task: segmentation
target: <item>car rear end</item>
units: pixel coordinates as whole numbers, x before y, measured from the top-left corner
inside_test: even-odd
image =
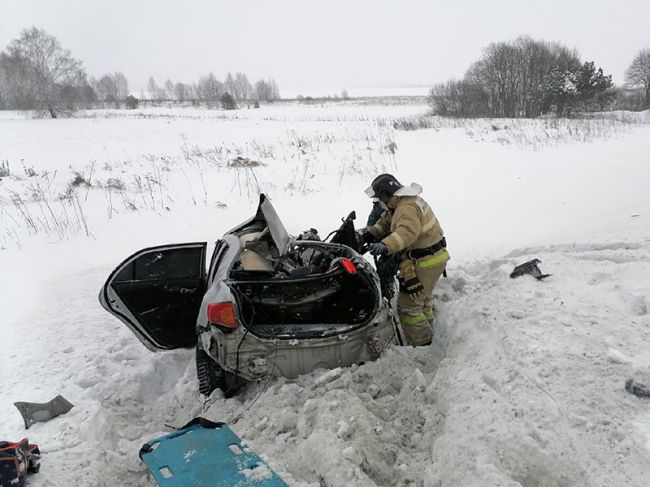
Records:
[[[284,271],[251,271],[235,266],[229,270],[227,279],[216,281],[206,294],[199,317],[200,346],[226,372],[247,381],[260,380],[270,375],[293,378],[319,368],[330,369],[375,359],[396,336],[395,321],[388,303],[381,296],[379,279],[374,269],[362,257],[347,246],[317,242],[295,242],[293,262],[302,264]]]

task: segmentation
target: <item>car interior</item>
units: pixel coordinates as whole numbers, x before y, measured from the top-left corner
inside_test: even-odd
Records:
[[[230,286],[238,300],[241,318],[250,326],[264,325],[345,324],[343,325],[364,324],[375,311],[379,300],[376,285],[368,273],[353,266],[354,272],[347,271],[341,264],[341,260],[353,258],[355,253],[343,245],[327,245],[314,240],[295,241],[289,251],[280,256],[267,227],[247,227],[237,234],[243,248],[230,273]]]

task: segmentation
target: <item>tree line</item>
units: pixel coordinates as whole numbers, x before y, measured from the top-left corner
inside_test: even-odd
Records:
[[[120,72],[105,74],[97,78],[87,76],[81,61],[74,58],[69,50],[63,48],[55,37],[36,27],[23,30],[18,38],[11,41],[4,51],[0,52],[0,109],[42,110],[54,117],[63,110],[73,110],[77,108],[91,108],[99,105],[120,106],[124,103],[129,109],[137,106],[138,100],[129,90],[128,79]],[[201,77],[198,82],[189,84],[167,80],[163,87],[159,87],[151,76],[146,90],[141,91],[140,97],[158,102],[163,100],[202,102],[212,106],[220,105],[224,108],[235,108],[238,102],[248,101],[254,103],[274,101],[280,99],[279,88],[274,79],[261,79],[252,85],[245,73],[228,74],[223,82],[210,73]]]
[[[181,102],[193,100],[198,100],[210,103],[222,102],[222,98],[227,94],[231,96],[235,102],[250,101],[273,101],[281,99],[278,86],[274,79],[260,79],[254,85],[250,83],[245,73],[228,74],[223,82],[217,79],[212,72],[201,77],[197,83],[190,83],[174,82],[168,78],[163,86],[159,86],[153,77],[149,78],[146,91],[142,90],[141,97],[157,101],[172,100]]]
[[[484,49],[481,58],[470,66],[462,79],[434,85],[429,95],[429,102],[436,114],[446,116],[475,117],[533,117],[552,112],[564,117],[577,110],[604,110],[613,108],[632,109],[650,108],[650,49],[641,50],[626,73],[626,88],[615,88],[611,75],[607,75],[592,61],[582,62],[577,52],[555,42],[539,41],[524,35],[514,41],[492,43]],[[643,99],[631,88],[640,87],[644,90]]]

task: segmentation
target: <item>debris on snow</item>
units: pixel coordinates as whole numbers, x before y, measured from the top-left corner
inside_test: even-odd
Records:
[[[625,387],[626,391],[639,397],[650,397],[650,387],[643,384],[637,382],[633,379],[628,379],[625,383]]]
[[[537,279],[537,280],[541,280],[547,277],[551,276],[551,274],[542,274],[537,264],[541,263],[541,260],[537,259],[534,259],[529,261],[522,264],[516,266],[510,275],[511,278],[516,278],[525,275],[531,275]]]
[[[624,364],[628,364],[632,363],[632,359],[623,353],[616,349],[610,348],[608,351],[607,355],[610,361],[615,363]]]
[[[247,168],[258,167],[264,165],[262,162],[243,157],[239,156],[229,162],[227,166],[237,168]]]
[[[14,406],[17,408],[24,420],[25,429],[38,422],[45,422],[70,411],[74,406],[61,395],[58,395],[46,403],[20,402],[14,402]]]
[[[321,387],[326,384],[334,381],[339,378],[343,375],[343,370],[341,367],[329,370],[324,373],[314,381],[313,387],[316,388]]]

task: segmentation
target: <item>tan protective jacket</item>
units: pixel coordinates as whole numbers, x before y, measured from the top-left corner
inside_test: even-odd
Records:
[[[394,196],[387,204],[389,210],[384,212],[376,224],[368,228],[369,232],[387,246],[390,254],[412,249],[427,248],[440,241],[444,234],[438,220],[428,204],[419,196]]]

